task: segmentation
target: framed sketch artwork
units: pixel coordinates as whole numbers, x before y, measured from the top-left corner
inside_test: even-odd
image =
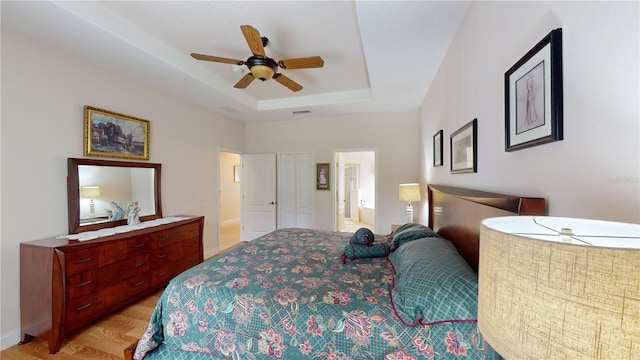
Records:
[[[316,163],[316,190],[330,190],[329,183],[329,163]]]
[[[451,173],[473,173],[477,172],[477,119],[474,119],[452,134],[450,138]]]
[[[435,167],[442,166],[443,164],[443,141],[442,143],[443,135],[443,130],[439,130],[433,137],[433,166]]]
[[[110,157],[128,159],[149,160],[149,134],[150,122],[145,120],[85,105],[84,110],[85,115],[84,124],[84,155],[89,156]]]
[[[563,98],[562,65],[562,29],[558,28],[552,31],[505,73],[505,151],[513,151],[563,139]]]

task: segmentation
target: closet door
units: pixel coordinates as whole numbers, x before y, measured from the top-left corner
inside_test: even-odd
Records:
[[[311,158],[311,154],[283,154],[279,155],[278,182],[278,228],[312,228],[312,202],[314,178]]]

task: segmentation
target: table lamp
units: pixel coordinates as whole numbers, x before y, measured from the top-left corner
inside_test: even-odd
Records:
[[[95,207],[94,200],[92,199],[100,197],[100,187],[98,186],[85,186],[80,188],[80,197],[82,198],[86,198],[90,199],[90,214],[93,215],[95,214]]]
[[[552,217],[514,216],[485,219],[481,224],[480,237],[478,327],[485,340],[505,359],[636,359],[640,353],[640,225],[592,220]]]
[[[407,222],[410,223],[414,222],[413,217],[413,210],[412,201],[421,201],[421,196],[420,185],[417,183],[408,183],[406,184],[399,184],[399,200],[403,202],[409,202],[406,209],[407,217]]]

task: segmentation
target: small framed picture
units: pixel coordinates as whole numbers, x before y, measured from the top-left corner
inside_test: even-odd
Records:
[[[330,171],[329,163],[316,163],[316,190],[330,190],[329,183],[329,169]]]
[[[149,134],[150,122],[145,120],[85,105],[84,110],[85,114],[84,127],[84,156],[110,157],[128,159],[149,160]]]
[[[442,143],[443,135],[443,130],[439,130],[433,137],[433,166],[435,167],[442,166],[443,164],[443,141]]]
[[[558,28],[552,31],[505,73],[505,151],[513,151],[563,139],[563,101],[562,46],[562,29]]]
[[[233,170],[234,178],[234,183],[239,183],[240,181],[240,167],[238,165],[234,165],[234,172]]]
[[[450,137],[451,173],[473,173],[477,172],[477,120],[476,118],[455,132]]]

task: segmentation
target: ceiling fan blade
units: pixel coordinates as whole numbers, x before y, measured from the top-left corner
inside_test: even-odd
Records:
[[[323,59],[317,55],[313,57],[299,58],[280,60],[277,65],[283,69],[291,70],[294,69],[319,68],[323,67],[324,63]]]
[[[259,56],[266,57],[263,44],[262,39],[258,30],[249,25],[242,25],[241,28],[243,34],[248,44],[251,51],[254,55]]]
[[[239,81],[234,85],[235,88],[242,89],[246,88],[255,78],[251,73],[248,73]]]
[[[192,53],[191,56],[196,59],[199,60],[209,61],[223,63],[242,65],[244,64],[244,61],[214,56]]]
[[[272,77],[278,82],[291,90],[295,92],[300,91],[303,87],[294,81],[284,75],[277,73]]]

